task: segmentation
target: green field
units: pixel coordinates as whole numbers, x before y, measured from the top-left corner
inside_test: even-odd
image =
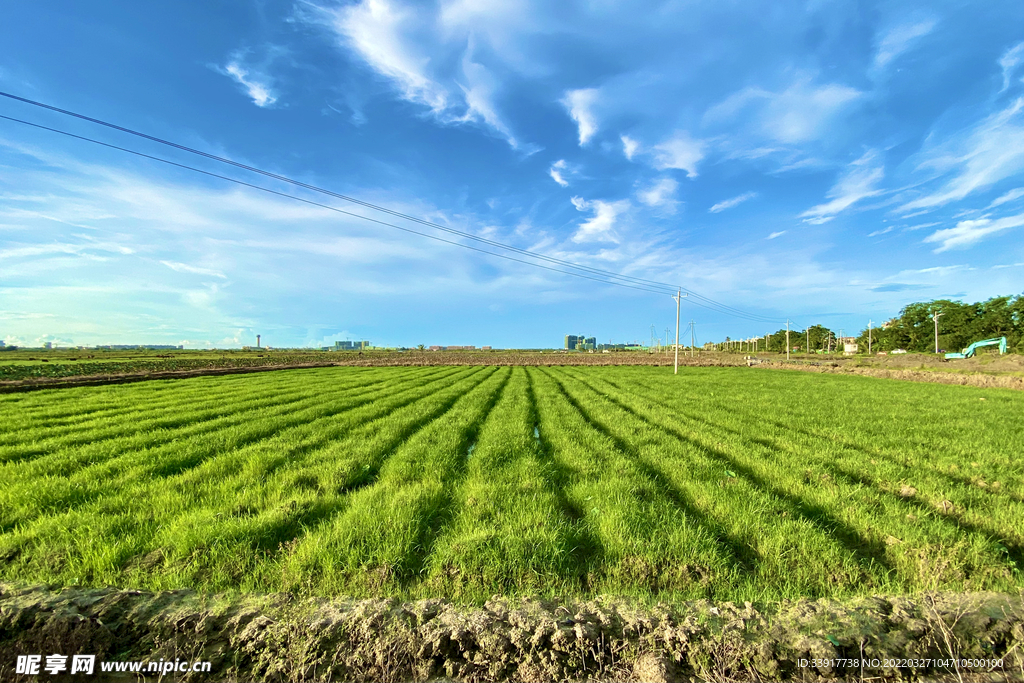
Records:
[[[716,599],[749,600],[912,592],[927,589],[1011,591],[1024,585],[1024,392],[745,368],[656,368],[338,367],[0,395],[0,578],[13,581],[160,589],[190,587],[205,591],[282,591],[329,596],[445,597],[476,604],[496,594],[575,597],[609,594],[649,600]]]

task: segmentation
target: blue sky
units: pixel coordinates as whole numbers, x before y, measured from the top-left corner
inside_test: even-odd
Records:
[[[758,316],[854,331],[892,316],[908,302],[948,297],[975,300],[1024,291],[1024,8],[1021,2],[581,2],[365,0],[361,2],[6,3],[0,13],[0,90],[97,117],[515,246],[603,269],[676,284]],[[274,346],[320,345],[339,339],[367,339],[379,345],[466,344],[518,347],[557,347],[568,332],[595,335],[602,341],[647,340],[675,324],[672,298],[583,280],[508,262],[0,119],[0,339],[22,344],[175,343],[224,347],[253,343],[255,333]],[[322,201],[315,194],[1,97],[0,112]],[[683,302],[683,320],[695,320],[698,342],[765,334],[781,325],[730,317]]]

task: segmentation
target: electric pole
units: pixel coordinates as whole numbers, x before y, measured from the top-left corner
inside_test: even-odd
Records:
[[[678,374],[678,361],[679,339],[679,327],[680,307],[681,299],[688,295],[681,295],[681,289],[679,289],[676,296],[674,298],[677,304],[676,328],[675,345],[674,370],[674,374]]]
[[[694,321],[692,319],[690,323],[691,335],[691,358],[694,357],[695,333],[694,325]]]
[[[869,355],[871,355],[872,349],[872,322],[869,318],[869,325],[868,330],[869,334],[868,341],[869,346],[868,351]]]
[[[933,315],[934,326],[935,334],[935,353],[938,354],[939,352],[938,337],[938,319],[944,314],[937,311]]]
[[[791,359],[790,358],[790,338],[789,334],[790,328],[790,322],[787,318],[786,326],[787,324],[786,333],[786,350],[787,360]]]

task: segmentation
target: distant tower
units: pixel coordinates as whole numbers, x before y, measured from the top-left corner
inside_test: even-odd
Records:
[[[260,343],[261,335],[258,334],[257,337],[257,348],[260,348]]]

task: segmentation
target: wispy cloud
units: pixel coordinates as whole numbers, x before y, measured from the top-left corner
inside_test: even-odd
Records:
[[[928,223],[918,224],[911,226],[905,227],[900,230],[903,232],[909,232],[924,229],[929,227],[933,227],[941,223],[935,222],[930,222]]]
[[[593,88],[568,91],[562,101],[572,119],[577,123],[578,129],[579,145],[584,146],[598,130],[598,124],[593,109],[598,97],[598,90]]]
[[[640,143],[627,135],[622,135],[620,139],[623,145],[623,152],[627,160],[632,161],[640,147]]]
[[[713,205],[709,210],[710,213],[718,213],[735,207],[745,202],[758,196],[758,192],[747,192],[733,198],[721,201]]]
[[[553,164],[549,170],[549,174],[556,183],[563,187],[567,187],[570,183],[563,178],[563,173],[566,169],[567,164],[566,164],[565,160],[558,160]]]
[[[995,220],[987,218],[961,221],[953,228],[938,230],[924,239],[924,243],[940,243],[939,247],[933,251],[937,253],[955,249],[963,249],[971,246],[989,235],[1024,225],[1024,213]]]
[[[1014,201],[1024,196],[1024,188],[1017,188],[1007,192],[994,200],[985,208],[991,209],[1006,203]]]
[[[1006,108],[989,116],[968,133],[956,135],[946,143],[928,151],[918,168],[931,168],[943,173],[954,172],[954,176],[937,191],[906,203],[899,210],[903,212],[936,207],[962,199],[974,192],[983,189],[1024,170],[1024,98],[1018,98]]]
[[[184,263],[162,260],[160,263],[177,272],[181,272],[216,277],[226,279],[226,275],[218,271],[211,269],[193,266]]]
[[[664,207],[673,212],[677,203],[675,196],[678,186],[678,182],[671,178],[661,178],[652,185],[638,192],[637,197],[641,203],[651,207]]]
[[[813,207],[800,215],[806,223],[821,224],[829,221],[858,201],[882,193],[876,186],[883,178],[884,170],[877,160],[877,153],[869,151],[851,165],[847,171],[826,195],[831,201]]]
[[[580,197],[572,197],[571,201],[578,211],[593,211],[593,216],[580,225],[577,231],[572,238],[573,242],[579,243],[597,241],[619,242],[614,229],[619,216],[630,209],[632,204],[627,200],[621,200],[613,202],[608,202],[600,200],[585,200]]]
[[[388,78],[398,86],[404,99],[425,105],[435,112],[442,112],[448,105],[448,94],[445,88],[427,75],[425,68],[429,63],[429,58],[423,54],[415,54],[413,41],[406,40],[404,33],[411,30],[418,19],[410,9],[386,0],[365,0],[364,2],[333,10],[326,10],[331,26],[347,45],[364,59],[374,70]]]
[[[748,127],[776,142],[787,144],[799,144],[820,138],[825,134],[834,118],[849,105],[862,97],[862,92],[848,86],[832,83],[817,86],[809,76],[802,76],[781,92],[772,92],[759,87],[747,87],[735,93],[720,103],[709,108],[704,116],[704,124],[710,126],[732,122],[743,114],[750,122]],[[758,144],[756,148],[764,148],[764,144]]]
[[[888,226],[882,229],[874,231],[868,234],[869,238],[883,235],[893,231],[895,226]]]
[[[870,291],[882,293],[891,292],[900,292],[927,289],[931,287],[931,285],[904,283],[888,283],[871,287]]]
[[[1016,68],[1024,63],[1024,41],[1007,50],[1001,57],[999,63],[1002,69],[1003,84],[1000,93],[1004,92],[1009,88],[1011,79]]]
[[[472,123],[482,124],[506,140],[512,148],[530,153],[538,151],[540,147],[523,143],[515,136],[496,106],[501,84],[490,68],[477,59],[475,34],[459,24],[458,17],[447,13],[440,17],[428,15],[429,8],[414,5],[403,5],[392,0],[365,0],[359,3],[336,8],[314,7],[319,21],[329,27],[345,47],[355,53],[371,68],[394,84],[401,98],[427,108],[436,121],[444,125]],[[445,25],[445,30],[435,30],[438,20]]]
[[[654,166],[660,170],[677,169],[686,171],[688,177],[697,177],[697,165],[704,157],[704,145],[701,141],[693,139],[686,131],[677,131],[675,134],[653,148]]]
[[[236,58],[223,67],[222,72],[232,78],[242,87],[257,106],[263,108],[273,105],[279,99],[271,87],[269,76],[242,65]]]
[[[784,230],[782,231],[773,232],[765,239],[771,240],[779,237],[783,235],[788,231]]]
[[[874,61],[875,68],[883,68],[899,55],[908,50],[915,41],[931,32],[936,24],[936,20],[928,19],[920,22],[904,24],[891,29],[879,39]]]

